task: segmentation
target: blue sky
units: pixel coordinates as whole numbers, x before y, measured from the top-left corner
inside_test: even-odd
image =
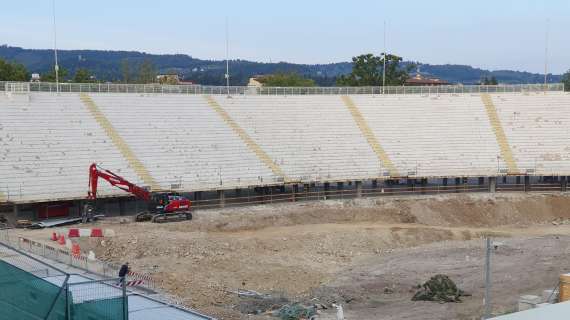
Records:
[[[410,60],[436,64],[466,64],[488,69],[507,69],[543,72],[546,25],[549,20],[549,69],[555,73],[561,73],[570,68],[570,0],[480,0],[462,1],[438,0],[424,1],[418,0],[382,1],[364,0],[342,1],[297,0],[279,1],[257,0],[247,1],[135,0],[95,1],[56,0],[58,27],[58,47],[65,49],[137,50],[153,53],[182,53],[205,59],[220,59],[225,57],[225,16],[229,19],[231,57],[259,61],[286,61],[300,63],[323,63],[349,61],[352,56],[367,52],[381,53],[383,45],[383,21],[388,25],[387,49]],[[0,43],[29,48],[49,48],[53,46],[52,29],[51,0],[19,0],[15,1],[2,1],[0,8]]]

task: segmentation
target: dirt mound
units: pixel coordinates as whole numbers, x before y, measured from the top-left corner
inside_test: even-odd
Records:
[[[196,213],[193,221],[167,225],[166,229],[174,231],[219,231],[223,232],[252,231],[270,227],[330,223],[382,222],[387,223],[418,223],[432,226],[467,227],[487,227],[501,225],[514,225],[521,226],[550,221],[557,218],[570,218],[570,210],[566,210],[570,205],[570,197],[566,195],[518,194],[498,194],[442,195],[430,196],[371,198],[340,201],[334,200],[297,204],[287,204],[265,205],[243,208],[231,208],[223,210],[210,210]]]

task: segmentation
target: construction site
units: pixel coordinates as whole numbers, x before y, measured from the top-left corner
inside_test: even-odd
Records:
[[[340,319],[410,319],[478,319],[565,304],[570,295],[563,276],[570,271],[570,197],[566,188],[570,173],[569,118],[570,96],[561,84],[531,85],[358,88],[277,88],[218,87],[99,84],[63,84],[7,82],[0,85],[0,214],[3,218],[0,241],[6,250],[2,257],[20,256],[73,269],[58,269],[62,275],[79,273],[89,281],[107,281],[116,296],[122,291],[123,319],[147,319],[140,310],[157,310],[156,304],[183,319]],[[453,282],[451,294],[430,295],[430,278]],[[113,313],[93,313],[100,319],[120,319]],[[132,296],[145,301],[138,310],[131,303]],[[119,275],[120,266],[128,262],[129,276]],[[73,311],[63,312],[60,319],[75,319]],[[77,296],[69,286],[61,286],[68,296]],[[68,304],[68,310],[84,308],[80,303]],[[177,114],[175,122],[161,114]],[[49,311],[38,316],[45,319],[54,314]],[[27,301],[15,309],[33,306]]]

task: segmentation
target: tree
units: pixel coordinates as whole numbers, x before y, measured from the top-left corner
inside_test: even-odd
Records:
[[[564,85],[565,91],[570,91],[570,70],[569,70],[562,76],[562,80],[561,80]]]
[[[364,54],[353,58],[352,57],[353,67],[351,74],[341,76],[337,80],[337,85],[344,86],[383,86],[383,80],[384,56],[375,56],[372,54]],[[413,64],[406,67],[401,66],[402,58],[398,56],[390,54],[386,54],[386,85],[402,85],[409,77],[408,72],[415,67]]]
[[[308,79],[296,73],[277,73],[275,74],[269,75],[258,78],[258,81],[262,83],[264,86],[273,87],[311,87],[315,86],[315,81],[312,79]]]
[[[1,59],[0,60],[0,81],[29,81],[29,74],[25,67],[21,64],[17,63],[13,63],[7,62]]]
[[[94,78],[87,69],[78,69],[75,74],[73,80],[73,82],[78,83],[83,83],[94,82]]]
[[[41,81],[48,82],[55,82],[55,70],[51,70],[51,71],[42,75],[41,76]],[[64,68],[60,67],[58,73],[58,80],[59,82],[63,82],[67,76],[68,74],[68,70]]]
[[[128,59],[122,59],[121,62],[120,66],[122,77],[122,81],[125,83],[129,83],[130,79],[131,81],[130,72],[130,67]]]
[[[488,78],[487,76],[485,76],[480,83],[480,85],[498,85],[498,82],[494,75],[490,77],[492,78]]]
[[[149,60],[147,59],[143,61],[143,62],[139,67],[137,77],[137,82],[140,83],[151,83],[155,82],[157,73],[154,64]]]

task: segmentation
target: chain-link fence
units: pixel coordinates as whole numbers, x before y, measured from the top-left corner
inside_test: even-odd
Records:
[[[0,248],[0,320],[34,320],[38,319],[59,320],[88,320],[92,319],[111,320],[128,319],[128,303],[125,284],[116,279],[90,280],[81,276],[68,274],[21,251],[2,242]],[[5,230],[0,230],[0,234],[4,240],[7,236]]]
[[[548,84],[485,85],[457,85],[435,86],[406,86],[364,87],[264,87],[232,86],[228,87],[218,86],[186,85],[136,84],[94,83],[64,83],[36,82],[27,83],[21,82],[0,82],[0,91],[6,91],[16,93],[37,92],[71,92],[102,93],[134,93],[167,94],[212,95],[347,95],[368,94],[379,95],[383,94],[392,95],[421,94],[425,95],[483,93],[522,93],[556,91],[564,91],[564,84],[560,83]]]

